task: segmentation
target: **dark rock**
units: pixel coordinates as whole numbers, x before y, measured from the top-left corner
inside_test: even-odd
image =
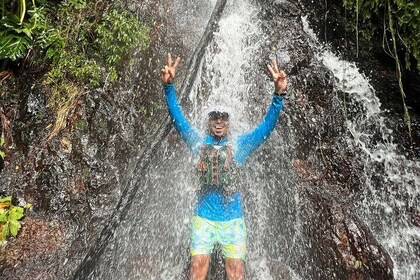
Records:
[[[356,35],[353,25],[355,24],[350,11],[345,9],[342,0],[323,1],[319,0],[303,0],[302,7],[307,15],[309,20],[313,26],[318,38],[332,47],[335,52],[350,61],[354,61],[364,74],[369,78],[370,82],[374,87],[377,95],[383,105],[382,107],[388,110],[393,127],[399,127],[392,136],[408,151],[413,152],[419,157],[420,135],[418,121],[418,116],[420,112],[420,95],[418,94],[420,86],[420,70],[415,67],[416,62],[412,56],[408,55],[408,60],[411,65],[409,69],[405,67],[406,63],[405,53],[399,53],[402,69],[402,80],[405,96],[405,102],[412,119],[412,128],[411,137],[409,137],[407,126],[404,120],[403,101],[399,89],[397,78],[395,61],[384,49],[381,42],[385,39],[383,27],[384,23],[383,19],[371,17],[372,23],[375,27],[375,31],[371,34],[372,38],[368,40],[363,37],[361,30],[356,44]],[[398,50],[405,50],[405,46],[399,45]]]
[[[321,268],[329,268],[319,270],[313,274],[311,279],[336,279],[345,280],[362,279],[383,280],[394,279],[393,274],[393,263],[389,255],[385,250],[378,242],[365,224],[358,219],[352,212],[346,202],[342,201],[342,198],[333,195],[324,188],[317,188],[314,187],[306,189],[304,193],[305,201],[301,206],[301,215],[305,222],[305,232],[311,244],[312,259],[317,266]]]

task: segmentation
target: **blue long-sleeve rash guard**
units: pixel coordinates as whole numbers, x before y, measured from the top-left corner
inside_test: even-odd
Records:
[[[262,122],[256,128],[249,132],[236,137],[232,143],[234,152],[233,158],[239,166],[243,165],[252,152],[256,150],[269,136],[274,128],[279,114],[283,105],[283,97],[274,95],[269,108]],[[217,188],[201,195],[198,199],[198,203],[196,211],[196,215],[214,221],[227,221],[232,219],[241,218],[243,215],[241,194],[237,192],[227,199],[224,198],[222,192]],[[220,141],[207,134],[203,139],[189,123],[183,114],[176,96],[174,84],[169,84],[164,86],[164,91],[169,112],[176,129],[188,146],[192,151],[194,155],[198,155],[200,148],[202,144],[224,145],[229,141],[225,138]]]

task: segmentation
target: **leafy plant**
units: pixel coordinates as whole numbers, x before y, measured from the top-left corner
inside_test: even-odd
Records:
[[[147,47],[149,40],[149,29],[139,22],[134,15],[124,9],[125,5],[119,0],[110,2],[103,0],[94,1],[80,0],[63,0],[59,1],[31,0],[1,0],[3,5],[2,12],[3,16],[0,20],[0,59],[9,59],[13,61],[24,58],[29,60],[29,64],[49,69],[42,82],[51,90],[48,96],[48,106],[57,117],[51,135],[55,135],[67,125],[67,119],[70,111],[75,109],[75,105],[87,89],[105,85],[113,85],[118,79],[125,62],[131,61],[133,51]],[[33,55],[29,56],[29,49]],[[37,61],[31,61],[32,57]]]
[[[409,136],[411,137],[411,119],[405,101],[405,94],[402,81],[403,77],[403,68],[411,69],[411,65],[409,57],[411,54],[417,61],[417,69],[420,69],[420,1],[402,0],[343,0],[344,6],[351,12],[353,12],[356,19],[355,23],[357,52],[358,52],[359,21],[363,22],[364,30],[370,30],[371,34],[376,31],[376,25],[383,29],[383,42],[382,44],[384,51],[395,59],[395,71],[404,112],[404,119],[407,126]],[[400,56],[403,51],[405,60],[401,60]],[[365,36],[369,41],[372,36]],[[369,34],[369,32],[362,32],[362,34]]]
[[[76,83],[88,84],[92,87],[100,86],[106,80],[113,83],[118,77],[118,70],[120,62],[127,60],[135,49],[147,46],[149,38],[148,34],[149,29],[141,24],[131,13],[125,11],[121,12],[102,2],[95,3],[82,0],[68,0],[62,2],[56,10],[57,20],[54,27],[43,33],[39,40],[43,47],[47,46],[46,57],[52,60],[52,67],[48,77],[53,80],[56,85],[62,83],[63,80],[70,80]]]
[[[142,26],[134,16],[126,11],[122,12],[115,10],[111,10],[103,15],[102,22],[97,27],[95,31],[96,35],[95,43],[102,52],[103,55],[107,64],[115,65],[132,52],[136,47],[145,47],[148,43],[149,38],[148,35],[149,29],[143,26]]]
[[[395,32],[398,43],[405,47],[407,52],[413,55],[417,62],[417,68],[420,69],[420,1],[404,0],[343,0],[343,4],[346,8],[356,19],[354,28],[357,30],[364,30],[363,34],[371,34],[379,28],[384,28],[383,32],[385,36],[387,32]],[[390,26],[390,19],[394,23],[393,27]],[[383,39],[390,41],[388,37]],[[385,48],[389,44],[384,44]],[[358,36],[359,32],[355,34]]]
[[[19,221],[24,215],[24,207],[14,206],[12,203],[12,199],[11,195],[6,197],[0,197],[0,244],[4,244],[6,242],[6,238],[11,236],[16,237],[21,227],[21,223]]]
[[[34,0],[32,0],[31,5],[27,7],[26,0],[18,0],[18,8],[16,13],[6,11],[6,7],[11,8],[13,1],[2,0],[2,17],[0,20],[0,59],[8,58],[14,61],[25,56],[28,50],[33,46],[35,37],[46,27],[44,26],[45,20],[45,11],[44,7],[37,7]],[[25,20],[25,15],[28,18]]]
[[[396,11],[395,13],[399,27],[399,32],[404,42],[410,50],[417,61],[417,66],[420,70],[420,1],[402,0],[396,0]]]

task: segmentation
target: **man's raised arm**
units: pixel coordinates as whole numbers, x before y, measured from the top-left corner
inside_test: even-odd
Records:
[[[269,108],[261,123],[256,128],[249,132],[239,136],[237,140],[237,150],[235,154],[235,160],[242,165],[253,151],[259,147],[269,136],[274,129],[274,128],[283,105],[283,99],[287,85],[287,76],[284,71],[279,71],[277,64],[274,60],[271,65],[267,65],[275,86],[275,92]]]
[[[161,78],[164,88],[164,92],[170,115],[177,131],[179,132],[182,138],[188,146],[192,151],[196,151],[198,147],[200,139],[198,134],[190,124],[185,117],[180,106],[176,96],[175,87],[173,82],[175,78],[176,68],[180,61],[179,56],[176,60],[174,65],[172,67],[172,58],[170,53],[168,53],[168,63],[161,71]]]

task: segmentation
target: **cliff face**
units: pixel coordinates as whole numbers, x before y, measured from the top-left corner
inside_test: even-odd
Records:
[[[126,65],[120,73],[120,80],[112,85],[94,89],[81,85],[76,88],[78,94],[63,105],[63,115],[52,110],[50,100],[53,85],[44,83],[48,68],[40,69],[39,63],[31,63],[32,56],[26,61],[8,64],[9,68],[1,73],[0,113],[2,133],[6,141],[1,148],[5,153],[5,158],[0,158],[0,195],[13,195],[14,204],[31,203],[32,207],[25,214],[22,224],[22,229],[17,238],[12,238],[1,248],[0,273],[6,279],[32,279],[39,277],[46,279],[64,279],[70,276],[90,247],[94,243],[118,202],[130,172],[139,152],[149,140],[150,133],[157,125],[154,116],[162,115],[161,92],[159,78],[155,69],[159,69],[161,62],[155,57],[162,35],[162,16],[153,8],[156,3],[151,2],[128,6],[132,13],[142,13],[140,20],[151,26],[150,32],[151,42],[149,47],[135,54],[135,65]],[[62,125],[60,131],[53,128],[61,116]],[[164,10],[165,2],[160,7]]]
[[[398,41],[398,55],[401,63],[402,81],[405,94],[405,99],[412,122],[412,137],[411,141],[404,121],[403,101],[399,90],[395,60],[392,54],[391,41],[389,30],[383,30],[385,25],[388,29],[388,15],[384,5],[380,5],[381,17],[372,16],[369,20],[364,20],[361,14],[359,18],[359,30],[356,29],[356,13],[344,7],[342,0],[335,0],[327,2],[315,0],[316,1],[302,1],[302,5],[312,25],[316,26],[315,31],[319,39],[328,44],[345,59],[356,62],[361,71],[367,76],[374,87],[383,107],[389,114],[391,125],[398,132],[393,135],[398,143],[410,153],[415,153],[416,157],[419,157],[420,136],[419,121],[420,109],[420,98],[418,94],[420,87],[420,71],[416,68],[417,62],[411,54],[407,54],[407,48]]]

